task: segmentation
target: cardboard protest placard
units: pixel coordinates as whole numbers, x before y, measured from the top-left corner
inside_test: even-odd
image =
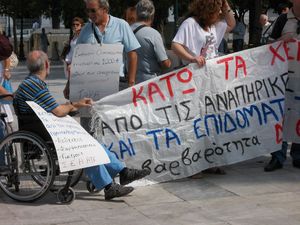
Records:
[[[36,103],[31,101],[25,102],[30,106],[39,118],[47,130],[51,137],[53,141],[58,158],[59,165],[61,173],[63,172],[89,167],[109,163],[110,161],[102,145],[96,140],[78,124],[76,120],[69,116],[63,117],[57,117],[52,114],[47,112]]]
[[[95,101],[119,91],[119,80],[120,74],[123,74],[123,45],[119,44],[104,44],[100,45],[90,44],[81,44],[76,46],[72,59],[70,83],[70,101],[76,101],[85,97],[91,98]],[[86,109],[80,109],[81,116],[91,117]]]
[[[276,151],[281,149],[282,133],[282,125],[284,110],[285,87],[288,80],[288,64],[294,60],[299,64],[299,54],[288,51],[286,46],[281,42],[275,43],[209,60],[204,67],[200,68],[195,64],[191,64],[185,67],[139,84],[113,95],[104,98],[97,102],[94,108],[93,120],[97,138],[101,141],[122,160],[126,162],[127,166],[146,168],[151,170],[150,178],[160,182],[190,176],[207,168],[235,163]],[[288,49],[299,48],[299,41],[289,44]]]

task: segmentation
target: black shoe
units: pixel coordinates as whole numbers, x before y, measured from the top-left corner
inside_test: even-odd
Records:
[[[268,164],[264,169],[265,172],[269,172],[279,169],[280,169],[284,166],[279,162],[279,160],[274,157],[272,157],[272,158]]]
[[[294,167],[299,168],[300,168],[300,160],[293,160],[293,162],[292,162]]]
[[[116,197],[121,197],[127,195],[133,191],[135,189],[132,187],[126,187],[116,183],[114,183],[108,188],[110,189],[104,190],[105,194],[105,200],[110,200]]]
[[[150,174],[150,171],[147,169],[140,169],[142,170],[135,169],[131,169],[125,168],[120,174],[120,183],[121,185],[125,185],[130,183],[136,180],[138,180]]]

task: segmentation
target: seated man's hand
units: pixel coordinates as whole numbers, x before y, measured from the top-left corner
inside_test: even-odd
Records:
[[[84,107],[91,107],[94,103],[92,99],[90,98],[84,98],[80,100],[79,99],[79,104],[83,105],[81,106]]]
[[[93,103],[93,100],[90,98],[85,98],[81,99],[77,102],[73,102],[72,104],[76,109],[74,110],[84,107],[91,107]]]

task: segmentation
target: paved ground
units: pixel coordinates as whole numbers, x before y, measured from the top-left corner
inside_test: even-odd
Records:
[[[110,201],[104,201],[103,192],[93,195],[89,194],[85,188],[85,183],[81,182],[76,188],[76,200],[70,205],[58,205],[55,194],[51,193],[37,202],[26,204],[16,202],[8,198],[0,190],[0,224],[7,225],[93,225],[165,225],[178,224],[193,225],[300,225],[300,170],[292,167],[290,157],[286,163],[284,169],[270,173],[263,172],[263,166],[269,161],[269,156],[264,156],[259,158],[245,162],[226,167],[227,175],[216,175],[206,174],[200,179],[184,179],[176,181],[157,184],[149,186],[139,187],[129,196]],[[55,65],[49,84],[50,88],[58,98],[65,82],[61,65]],[[15,71],[14,86],[26,75],[22,66]]]

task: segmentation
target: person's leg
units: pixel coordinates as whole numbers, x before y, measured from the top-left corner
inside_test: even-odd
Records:
[[[96,189],[100,190],[104,188],[106,186],[112,183],[113,181],[109,173],[105,167],[105,165],[101,165],[97,166],[89,167],[85,169],[85,173],[89,179],[93,184],[96,188]]]
[[[104,188],[106,189],[104,190],[105,196],[105,200],[110,200],[116,197],[121,197],[127,195],[133,191],[134,190],[132,187],[124,186],[121,185],[113,182],[113,178],[119,173],[125,169],[123,163],[119,161],[113,153],[106,149],[105,149],[109,157],[111,162],[107,164],[86,168],[85,171],[87,175],[96,188],[96,189],[100,190]]]
[[[292,143],[290,154],[293,160],[293,166],[299,168],[300,168],[300,144],[298,143]]]
[[[105,147],[105,150],[110,160],[110,162],[109,164],[105,164],[105,166],[107,170],[111,176],[113,178],[125,168],[125,166],[121,161],[117,159],[116,155],[107,149]]]
[[[288,146],[288,143],[286,142],[282,142],[281,150],[271,153],[272,157],[270,161],[266,167],[264,169],[266,172],[270,172],[275,170],[280,169],[283,167],[283,164],[286,159],[286,155]]]
[[[244,40],[243,39],[239,39],[237,40],[238,44],[238,51],[242,51],[243,50]]]
[[[288,143],[284,141],[283,140],[281,150],[271,153],[272,157],[275,157],[282,165],[286,159],[287,151],[288,147]]]
[[[123,186],[119,184],[113,182],[112,178],[107,170],[104,165],[100,165],[98,166],[90,167],[85,169],[85,172],[95,187],[99,190],[104,189],[105,196],[105,200],[110,200],[116,197],[121,197],[127,195],[133,191],[134,189],[133,187]]]
[[[102,189],[109,184],[113,183],[113,178],[120,172],[125,168],[125,167],[122,162],[119,161],[113,153],[106,149],[105,149],[108,156],[111,162],[107,164],[86,168],[85,171],[86,174],[98,190]]]
[[[234,40],[233,41],[233,45],[232,45],[234,53],[235,52],[239,51],[238,50],[238,40],[236,39]]]

